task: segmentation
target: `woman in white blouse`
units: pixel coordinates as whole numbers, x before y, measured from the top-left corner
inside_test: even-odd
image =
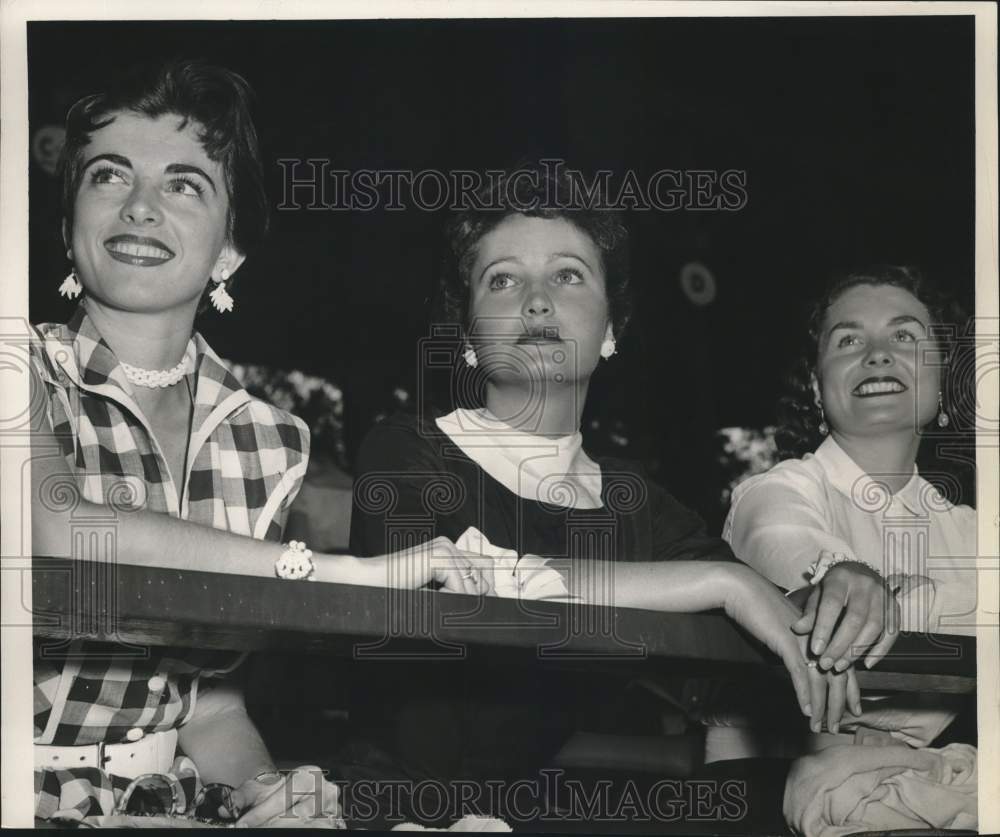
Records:
[[[796,397],[784,400],[785,421],[777,436],[780,450],[788,458],[770,471],[738,485],[723,532],[737,556],[778,585],[791,590],[811,587],[804,615],[794,630],[811,634],[809,645],[819,667],[845,685],[843,673],[858,659],[870,667],[888,651],[900,630],[974,635],[976,528],[975,509],[951,503],[916,471],[916,458],[923,439],[952,425],[956,399],[945,383],[953,348],[948,341],[949,307],[917,271],[904,267],[883,267],[837,277],[815,309],[810,330],[814,352]],[[813,711],[813,731],[820,729],[820,712]],[[838,720],[830,716],[827,726],[836,733]]]

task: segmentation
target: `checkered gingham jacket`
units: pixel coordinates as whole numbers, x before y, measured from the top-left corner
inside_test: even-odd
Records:
[[[121,502],[123,484],[139,507],[259,539],[280,540],[288,509],[304,479],[309,449],[308,429],[301,420],[249,395],[199,334],[192,336],[195,370],[194,406],[185,491],[181,497],[119,363],[81,304],[67,325],[40,325],[31,349],[32,365],[48,396],[46,405],[51,423],[83,499],[98,503]],[[134,727],[149,733],[178,727],[188,720],[195,706],[200,677],[223,674],[241,661],[235,653],[153,647],[136,654],[108,654],[110,646],[76,641],[53,656],[41,640],[36,643],[34,670],[35,743],[63,745],[122,742]],[[111,814],[115,798],[129,782],[93,769],[35,771],[36,817]]]

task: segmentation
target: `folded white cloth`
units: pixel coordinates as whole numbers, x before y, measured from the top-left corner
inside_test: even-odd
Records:
[[[833,744],[853,743],[856,735],[864,736],[872,730],[885,731],[894,739],[914,747],[926,747],[952,722],[960,710],[962,696],[934,693],[865,694],[862,698],[862,715],[855,716],[845,713],[840,722],[840,734],[810,733],[803,739],[801,731],[789,727],[781,709],[763,701],[759,694],[747,697],[744,689],[734,686],[717,693],[702,715],[702,721],[708,728],[706,736],[706,763],[722,760],[755,757],[793,757],[817,751]]]
[[[460,550],[493,559],[493,594],[500,597],[558,601],[577,601],[578,597],[571,596],[561,574],[547,565],[548,561],[538,556],[528,554],[519,557],[516,551],[495,546],[476,527],[470,527],[456,540],[456,545]]]
[[[512,832],[511,827],[502,820],[497,818],[470,815],[466,815],[449,827],[446,831],[469,832]],[[445,829],[428,828],[414,823],[403,823],[392,828],[391,831],[445,831]]]
[[[81,822],[85,827],[100,828],[147,829],[186,829],[227,828],[229,824],[213,824],[194,819],[179,816],[157,815],[144,816],[138,815],[115,814],[84,817]]]
[[[861,831],[924,828],[976,829],[978,824],[977,803],[977,748],[963,744],[952,744],[940,749],[928,748],[916,749],[894,743],[883,746],[848,745],[832,747],[794,762],[786,783],[783,810],[787,822],[796,833],[808,837],[837,837]]]

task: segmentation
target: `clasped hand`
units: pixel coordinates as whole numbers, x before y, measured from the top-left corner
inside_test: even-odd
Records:
[[[843,672],[865,654],[865,664],[869,669],[882,659],[892,646],[898,636],[901,609],[886,582],[871,568],[859,562],[846,561],[836,564],[809,593],[801,618],[791,627],[796,634],[810,635],[809,651],[818,658],[819,669]],[[821,552],[821,559],[830,553]]]
[[[262,777],[247,780],[233,792],[233,800],[243,812],[235,824],[238,828],[262,827],[329,828],[344,828],[339,800],[339,787],[326,779],[322,770],[314,766],[302,766],[288,772],[271,774],[266,781],[259,781]]]
[[[792,598],[807,596],[802,617],[792,625],[792,630],[799,635],[803,653],[811,660],[809,674],[812,712],[811,729],[819,733],[824,714],[829,732],[838,732],[845,705],[856,715],[861,715],[860,693],[853,665],[863,655],[866,667],[871,668],[886,655],[898,636],[901,609],[887,584],[874,570],[859,562],[846,561],[833,566],[817,585],[796,592]]]
[[[488,595],[493,589],[493,558],[461,550],[446,536],[439,536],[420,545],[385,556],[379,559],[388,568],[388,576],[384,576],[388,586],[416,589],[432,582],[437,583],[442,591],[478,595]]]

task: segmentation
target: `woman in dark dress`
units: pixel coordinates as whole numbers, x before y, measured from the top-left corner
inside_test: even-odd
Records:
[[[635,462],[590,457],[583,448],[579,427],[590,379],[601,362],[611,357],[629,316],[626,232],[615,213],[581,207],[548,209],[541,202],[553,194],[566,199],[568,183],[536,173],[495,182],[493,192],[480,196],[480,206],[505,208],[463,211],[448,226],[450,252],[441,287],[444,313],[464,339],[457,383],[459,399],[481,404],[476,408],[460,407],[444,415],[396,416],[375,426],[364,441],[357,462],[350,551],[371,556],[440,535],[456,541],[472,526],[494,546],[550,559],[563,575],[571,595],[588,603],[687,612],[721,608],[780,655],[792,676],[801,709],[807,714],[811,679],[802,649],[789,629],[799,613],[773,586],[735,561],[724,541],[707,536],[701,519],[649,479]],[[573,732],[577,717],[586,715],[601,683],[595,674],[576,684],[562,672],[550,682],[540,666],[530,679],[471,666],[418,663],[377,685],[365,671],[366,691],[353,716],[398,769],[412,778],[475,779],[524,777],[547,765]]]

